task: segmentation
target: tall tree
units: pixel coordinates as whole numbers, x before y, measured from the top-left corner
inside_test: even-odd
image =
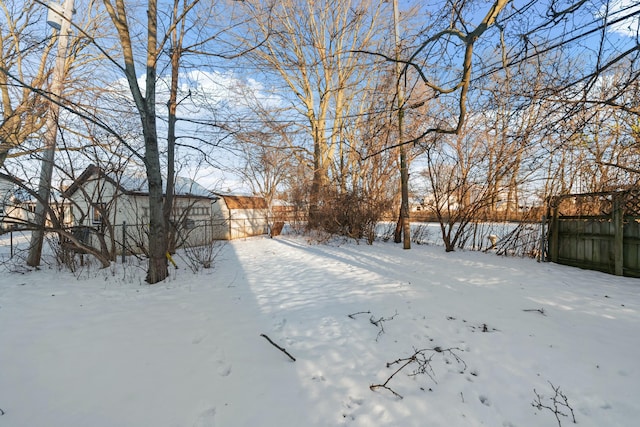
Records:
[[[74,10],[74,0],[66,0],[61,9],[59,16],[53,18],[61,20],[58,30],[58,45],[55,66],[53,72],[51,88],[51,95],[52,99],[48,109],[48,114],[46,123],[47,127],[44,137],[44,143],[40,177],[38,188],[38,201],[35,214],[36,226],[32,233],[27,265],[37,267],[40,263],[43,244],[46,219],[46,212],[50,197],[57,137],[59,108],[66,72],[66,56],[69,39],[71,35],[71,21]]]
[[[21,146],[28,138],[40,130],[45,124],[48,104],[37,91],[46,89],[49,82],[51,68],[48,59],[55,42],[55,38],[44,37],[35,26],[41,24],[46,13],[40,2],[33,0],[7,0],[0,3],[2,18],[0,22],[0,95],[1,99],[0,110],[1,114],[0,133],[0,168],[11,150]]]
[[[310,191],[309,224],[312,228],[317,225],[319,208],[324,193],[340,186],[340,167],[335,164],[345,140],[343,134],[346,119],[353,108],[357,108],[358,87],[372,69],[361,63],[362,57],[356,51],[370,49],[381,39],[375,37],[380,28],[380,2],[364,0],[315,1],[311,0],[271,0],[264,2],[252,0],[246,10],[252,14],[252,24],[248,30],[252,40],[265,39],[250,55],[256,65],[275,77],[283,85],[278,89],[293,95],[285,97],[292,107],[292,115],[303,118],[306,123],[304,127],[311,143],[310,149],[313,165],[313,176]]]
[[[161,48],[158,38],[158,0],[149,0],[147,4],[146,35],[144,87],[139,83],[134,50],[138,41],[134,38],[137,33],[132,33],[129,24],[130,12],[124,0],[103,0],[104,5],[117,32],[124,66],[122,68],[138,112],[140,118],[144,140],[144,154],[143,158],[148,182],[149,204],[149,260],[146,281],[151,284],[164,280],[168,275],[168,270],[166,254],[168,247],[166,228],[163,213],[163,189],[160,156],[156,119],[156,87],[157,69]]]

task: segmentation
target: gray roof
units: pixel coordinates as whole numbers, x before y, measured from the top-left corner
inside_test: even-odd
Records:
[[[93,175],[99,174],[107,180],[120,188],[124,193],[135,194],[148,194],[149,191],[146,173],[138,171],[134,172],[126,172],[119,176],[113,173],[104,173],[96,165],[90,165],[72,184],[64,193],[66,197],[69,197]],[[211,199],[216,199],[220,198],[190,178],[182,177],[175,177],[174,195],[179,196],[201,197]],[[163,176],[163,185],[166,186],[166,178]],[[163,193],[166,193],[165,188],[164,186]]]
[[[176,176],[174,186],[174,194],[181,196],[192,196],[212,198],[217,198],[213,193],[190,178]],[[119,184],[125,191],[148,194],[148,183],[146,174],[137,172],[139,173],[128,174],[124,173],[119,182],[112,176],[111,178]],[[163,193],[166,192],[166,177],[163,176]]]

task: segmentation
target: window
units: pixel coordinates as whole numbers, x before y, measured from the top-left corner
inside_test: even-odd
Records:
[[[196,224],[194,220],[190,218],[184,218],[183,223],[183,225],[184,229],[189,230],[194,229],[196,226]]]
[[[106,208],[106,204],[104,203],[97,203],[93,205],[92,214],[92,223],[95,224],[102,224],[103,220],[103,218],[102,214],[105,212]]]

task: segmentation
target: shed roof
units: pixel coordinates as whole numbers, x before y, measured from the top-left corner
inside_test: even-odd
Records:
[[[268,205],[265,199],[261,197],[248,196],[226,195],[219,195],[218,196],[222,197],[227,205],[228,209],[267,209]]]

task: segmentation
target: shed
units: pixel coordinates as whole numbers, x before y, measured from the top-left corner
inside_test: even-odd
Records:
[[[269,225],[269,214],[268,205],[265,199],[261,197],[221,194],[216,194],[219,198],[212,205],[212,222],[214,231],[213,234],[215,239],[226,240],[249,237],[268,233]]]

